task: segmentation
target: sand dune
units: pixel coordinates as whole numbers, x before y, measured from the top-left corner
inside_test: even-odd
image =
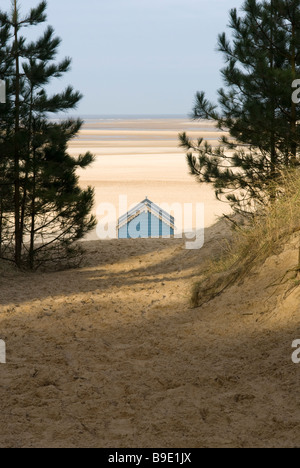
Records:
[[[79,174],[82,186],[93,185],[96,190],[96,203],[111,202],[118,208],[118,195],[127,194],[129,204],[140,201],[146,195],[155,202],[205,203],[205,245],[200,251],[185,250],[183,240],[113,240],[86,242],[84,262],[81,269],[51,273],[23,273],[6,264],[0,263],[1,286],[0,305],[0,339],[5,340],[7,348],[7,365],[0,365],[0,447],[150,447],[183,448],[206,447],[299,447],[299,367],[291,362],[292,342],[299,337],[299,288],[287,295],[287,285],[268,287],[296,263],[298,258],[297,241],[292,239],[281,254],[268,259],[261,269],[249,272],[247,279],[199,309],[190,309],[191,286],[201,275],[205,262],[221,252],[224,240],[230,240],[231,231],[224,221],[214,224],[217,216],[227,209],[217,201],[210,187],[200,185],[189,175],[184,155],[174,141],[148,139],[148,134],[139,135],[138,131],[145,128],[151,132],[158,126],[167,132],[195,128],[195,123],[179,119],[175,121],[88,122],[84,131],[96,130],[95,139],[86,141],[82,138],[70,144],[70,152],[75,155],[90,149],[97,157],[93,168]],[[133,126],[135,140],[127,133],[124,141],[114,142],[110,133],[114,125],[127,130]],[[211,126],[203,121],[202,131],[211,131]]]
[[[222,239],[231,235],[228,228],[222,223],[207,229],[205,247],[197,252],[186,251],[179,240],[150,240],[93,242],[86,245],[87,252],[84,267],[78,270],[45,274],[24,274],[5,268],[2,272],[0,317],[1,338],[7,340],[7,365],[1,367],[0,398],[0,447],[234,447],[294,447],[299,445],[299,413],[297,409],[299,370],[291,361],[291,342],[297,338],[299,290],[284,299],[284,287],[267,289],[268,285],[297,260],[296,244],[291,242],[280,256],[269,259],[261,270],[252,272],[242,285],[236,285],[220,297],[200,309],[189,309],[190,285],[200,273],[203,261],[219,252]]]

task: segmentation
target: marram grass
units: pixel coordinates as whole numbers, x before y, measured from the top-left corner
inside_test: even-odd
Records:
[[[261,209],[256,213],[249,225],[237,228],[230,243],[225,242],[223,253],[219,258],[210,260],[204,268],[204,272],[199,280],[193,287],[191,302],[193,307],[198,307],[219,295],[226,289],[238,281],[243,280],[254,267],[260,265],[270,256],[280,252],[283,248],[286,240],[295,233],[299,232],[299,246],[300,244],[300,170],[295,170],[281,175],[280,182],[276,189],[278,194],[276,201]]]

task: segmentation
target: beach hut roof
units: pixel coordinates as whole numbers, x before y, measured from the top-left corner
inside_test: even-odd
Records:
[[[118,225],[118,229],[132,220],[138,216],[143,212],[149,212],[161,220],[165,223],[173,227],[175,222],[174,217],[169,214],[165,211],[161,209],[161,208],[146,197],[143,201],[130,210],[130,211],[119,218]]]

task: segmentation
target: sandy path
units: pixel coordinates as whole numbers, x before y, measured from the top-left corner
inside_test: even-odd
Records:
[[[226,230],[220,223],[207,231],[205,248],[197,252],[184,250],[181,241],[152,240],[99,242],[87,244],[87,255],[84,267],[80,270],[56,273],[26,275],[7,270],[2,271],[0,310],[0,338],[7,340],[8,364],[0,366],[1,377],[0,386],[0,447],[192,447],[299,446],[299,409],[298,388],[300,368],[291,363],[291,344],[299,324],[297,306],[300,296],[297,291],[285,301],[277,301],[278,295],[266,302],[266,268],[269,273],[268,280],[277,276],[281,266],[286,267],[297,257],[293,246],[279,257],[271,259],[260,273],[252,276],[244,286],[237,286],[202,309],[190,309],[188,303],[190,287],[204,259],[218,251]]]

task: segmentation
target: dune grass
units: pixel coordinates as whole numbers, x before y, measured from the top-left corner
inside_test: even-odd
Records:
[[[237,281],[244,279],[253,268],[265,262],[268,257],[281,251],[284,247],[285,241],[295,233],[300,231],[300,171],[296,170],[281,175],[280,183],[276,188],[278,195],[276,201],[258,211],[247,225],[236,227],[231,243],[224,243],[224,252],[219,258],[210,260],[206,266],[203,275],[193,287],[191,302],[193,307],[198,307],[219,295]],[[300,247],[299,249],[299,264],[295,266],[295,271],[300,271]]]

